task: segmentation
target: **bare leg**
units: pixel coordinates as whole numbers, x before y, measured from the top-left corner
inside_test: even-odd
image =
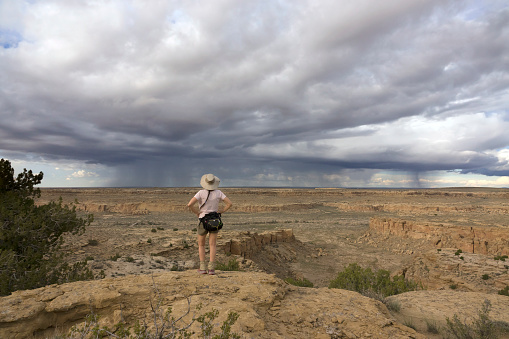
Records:
[[[216,245],[217,237],[218,233],[209,233],[209,244],[210,258],[210,262],[214,262],[215,261],[216,251]]]
[[[206,234],[204,235],[198,235],[198,240],[199,254],[200,262],[204,262],[206,253],[205,252]]]

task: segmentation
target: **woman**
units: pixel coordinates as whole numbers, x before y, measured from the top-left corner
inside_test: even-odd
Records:
[[[204,189],[199,191],[189,202],[187,205],[190,211],[196,214],[198,218],[202,218],[207,214],[213,212],[224,213],[232,206],[232,202],[218,189],[220,179],[212,174],[206,174],[202,176],[200,183]],[[200,222],[198,228],[198,240],[200,264],[199,273],[213,275],[215,274],[215,267],[216,245],[218,231],[212,232],[205,230],[201,221]],[[208,272],[207,269],[205,250],[205,245],[207,233],[209,233],[209,240],[210,260],[208,264]],[[219,202],[223,201],[226,205],[219,211]],[[194,205],[197,203],[199,204],[199,209]]]

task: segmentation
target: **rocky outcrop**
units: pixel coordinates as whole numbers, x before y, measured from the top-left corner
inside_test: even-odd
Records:
[[[425,252],[416,256],[410,265],[402,271],[407,279],[420,282],[427,290],[446,289],[454,289],[459,291],[478,292],[495,294],[509,285],[509,261],[501,260],[495,260],[493,256],[488,256],[479,254],[465,253],[459,253],[454,249],[440,249]],[[509,297],[507,301],[509,304]]]
[[[354,292],[327,288],[313,289],[290,286],[281,280],[264,273],[230,272],[218,272],[217,276],[200,275],[194,271],[170,272],[152,275],[141,275],[49,286],[34,290],[16,292],[9,296],[0,298],[0,338],[19,338],[52,336],[56,328],[59,333],[66,333],[71,325],[83,326],[87,315],[92,313],[100,317],[100,325],[113,329],[121,319],[130,327],[138,320],[146,323],[149,327],[154,326],[154,312],[164,312],[170,306],[175,317],[183,316],[181,325],[192,323],[192,317],[216,309],[219,315],[214,323],[213,335],[218,333],[220,325],[231,311],[238,313],[239,317],[231,329],[245,337],[259,338],[425,338],[413,330],[396,321],[383,304]],[[194,322],[188,329],[197,334],[202,333],[198,322]],[[188,304],[191,310],[187,315]],[[201,310],[195,310],[200,304]]]
[[[387,303],[397,303],[400,307],[399,311],[394,314],[400,323],[410,324],[420,332],[425,333],[428,331],[428,323],[440,331],[441,335],[436,337],[443,338],[447,328],[446,319],[452,319],[455,313],[461,321],[471,325],[475,319],[479,319],[479,313],[485,300],[488,300],[491,305],[491,309],[488,315],[491,320],[501,324],[509,325],[509,313],[507,312],[509,301],[509,297],[495,294],[487,294],[476,292],[461,292],[449,290],[439,290],[435,291],[414,291],[388,297]],[[509,334],[505,333],[501,338],[507,338]]]
[[[292,229],[286,229],[277,231],[257,233],[245,232],[241,232],[237,238],[227,241],[223,246],[225,253],[230,254],[240,255],[246,258],[251,258],[262,249],[266,245],[281,243],[292,242],[296,240]]]
[[[376,218],[370,218],[370,230],[383,235],[423,240],[427,241],[436,248],[453,248],[460,249],[464,252],[492,255],[509,255],[509,229],[498,227],[473,227],[451,226],[439,224],[424,224],[398,219]]]
[[[199,267],[196,231],[186,230],[161,230],[154,232],[144,228],[126,228],[123,232],[124,238],[119,239],[100,237],[97,231],[91,232],[97,242],[90,246],[89,237],[82,237],[69,235],[63,248],[68,253],[73,253],[75,261],[87,261],[89,267],[96,276],[112,277],[132,274],[159,273],[169,269],[176,270],[186,270]],[[239,232],[223,230],[219,233],[217,240],[217,262],[225,263],[234,258],[244,270],[256,270],[260,269],[252,260],[259,261],[260,256],[273,258],[268,266],[263,266],[271,273],[275,273],[271,268],[286,264],[295,259],[294,247],[302,248],[302,243],[296,239],[292,228],[272,231],[259,232]],[[115,255],[104,255],[105,250],[113,248]],[[145,239],[151,239],[150,243]]]

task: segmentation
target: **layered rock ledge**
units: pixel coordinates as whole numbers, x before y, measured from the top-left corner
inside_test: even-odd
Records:
[[[267,245],[280,243],[293,242],[296,240],[292,229],[285,229],[283,230],[268,232],[263,232],[259,234],[255,232],[241,232],[238,238],[227,241],[223,246],[225,253],[239,255],[243,256],[245,258],[252,258],[252,256],[262,250]]]
[[[370,219],[369,225],[371,230],[385,235],[422,240],[426,240],[433,246],[437,248],[453,248],[460,249],[464,252],[489,255],[509,255],[509,229],[498,227],[471,227],[453,226],[438,224],[432,224],[428,223],[424,224],[399,219],[381,218],[375,217]]]

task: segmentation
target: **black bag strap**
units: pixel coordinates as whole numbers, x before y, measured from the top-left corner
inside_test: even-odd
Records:
[[[203,204],[199,206],[199,210],[200,209],[204,206],[208,199],[210,195],[210,192],[212,191],[208,190],[208,194],[206,199],[204,203]]]

